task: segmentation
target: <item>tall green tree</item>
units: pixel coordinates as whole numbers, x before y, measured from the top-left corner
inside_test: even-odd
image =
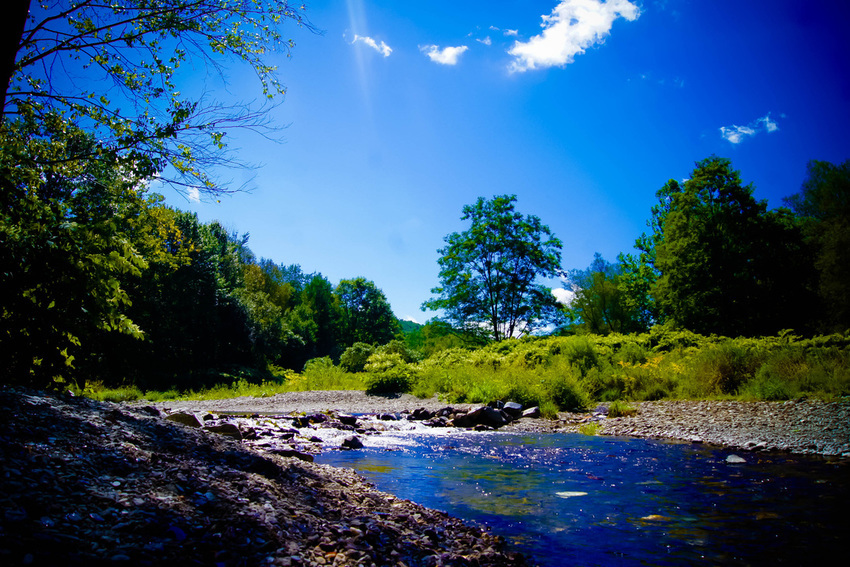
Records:
[[[27,0],[12,0],[6,15],[12,19],[11,32],[0,43],[0,118],[32,117],[40,120],[52,111],[93,132],[106,151],[129,158],[153,174],[171,165],[169,177],[177,187],[189,187],[212,194],[226,191],[209,173],[209,166],[234,162],[226,152],[226,132],[237,127],[265,128],[264,113],[248,104],[233,104],[181,93],[178,77],[182,65],[193,59],[223,75],[224,63],[230,59],[246,63],[256,74],[262,94],[269,100],[285,92],[268,57],[275,51],[289,52],[294,43],[281,35],[284,22],[309,27],[301,7],[293,7],[285,0],[110,0],[48,0],[32,3]],[[77,159],[91,157],[79,152]]]
[[[374,283],[361,277],[348,280],[341,280],[335,290],[335,294],[338,298],[341,311],[340,332],[341,344],[348,347],[358,342],[376,345],[382,345],[394,339],[401,331],[400,326],[384,294]]]
[[[0,298],[0,349],[5,357],[4,379],[42,387],[51,385],[57,380],[84,382],[85,376],[79,369],[92,361],[103,333],[117,332],[141,339],[145,333],[126,313],[132,302],[125,283],[129,278],[138,278],[151,260],[162,261],[162,251],[180,239],[164,218],[146,211],[151,206],[131,166],[100,153],[93,137],[51,113],[43,121],[21,120],[0,129]],[[72,157],[82,152],[99,158],[80,160]]]
[[[844,331],[850,328],[850,159],[839,165],[823,161],[811,161],[808,165],[807,176],[799,192],[785,199],[786,204],[800,217],[806,240],[812,247],[815,267],[817,271],[817,287],[823,306],[822,331]]]
[[[714,333],[731,336],[769,334],[794,326],[794,320],[785,317],[791,312],[790,294],[780,292],[782,286],[793,284],[777,269],[785,262],[783,250],[799,248],[792,226],[788,226],[779,215],[767,213],[766,202],[754,199],[752,184],[744,185],[738,171],[733,170],[728,159],[713,156],[697,163],[690,177],[679,189],[664,195],[669,205],[659,218],[659,231],[653,237],[655,248],[655,266],[659,274],[653,288],[653,294],[663,315],[673,323],[702,334]]]
[[[431,291],[438,296],[423,303],[423,309],[443,310],[448,321],[460,328],[486,327],[495,341],[532,332],[538,325],[548,321],[548,316],[557,309],[551,290],[538,282],[542,278],[556,277],[560,272],[562,243],[538,217],[514,211],[515,195],[502,195],[488,200],[481,198],[473,205],[464,206],[462,220],[470,220],[469,230],[445,236],[446,246],[440,250],[440,285]]]

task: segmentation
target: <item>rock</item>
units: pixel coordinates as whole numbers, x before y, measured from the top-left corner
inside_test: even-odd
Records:
[[[389,413],[383,413],[385,414],[380,414],[379,419],[383,421],[396,421],[400,418],[395,414]]]
[[[350,426],[355,426],[357,421],[357,417],[352,415],[346,414],[337,414],[337,418],[342,424]]]
[[[186,412],[179,412],[168,415],[165,419],[188,426],[197,428],[201,428],[203,424],[202,423],[195,414]]]
[[[540,410],[538,406],[534,406],[523,411],[521,415],[522,418],[540,418]]]
[[[358,437],[354,436],[349,436],[344,439],[342,443],[342,448],[351,449],[359,449],[363,447],[363,443]]]
[[[223,423],[216,425],[208,426],[204,427],[205,430],[227,436],[241,441],[243,437],[241,431],[237,425],[230,423]]]
[[[478,425],[484,425],[496,428],[506,425],[511,421],[510,416],[502,410],[497,409],[486,406],[482,406],[465,414],[456,416],[452,423],[456,427],[474,427]]]
[[[434,413],[424,408],[419,408],[414,410],[408,419],[422,421],[428,420],[434,417]]]
[[[747,463],[745,459],[737,455],[731,454],[726,458],[725,462],[729,464],[742,464]]]
[[[510,415],[514,418],[517,418],[521,416],[523,412],[523,406],[516,402],[507,402],[501,409]]]

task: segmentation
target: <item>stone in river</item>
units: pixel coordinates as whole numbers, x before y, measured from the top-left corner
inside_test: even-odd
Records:
[[[351,426],[355,426],[357,421],[357,417],[352,415],[344,414],[338,414],[337,417],[342,424]]]
[[[342,443],[342,447],[348,449],[358,449],[363,447],[363,443],[358,437],[354,436],[349,436],[344,439]]]
[[[745,459],[737,455],[731,454],[725,459],[726,463],[731,464],[740,464],[747,463]]]

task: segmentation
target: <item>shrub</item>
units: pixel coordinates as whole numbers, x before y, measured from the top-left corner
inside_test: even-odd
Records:
[[[344,370],[352,373],[363,372],[369,358],[375,351],[374,346],[361,342],[355,342],[352,346],[348,347],[340,357],[339,366]]]
[[[382,394],[407,392],[410,388],[414,377],[414,368],[404,361],[399,353],[385,353],[377,352],[369,357],[365,369],[368,374],[366,378],[366,389],[367,393]]]

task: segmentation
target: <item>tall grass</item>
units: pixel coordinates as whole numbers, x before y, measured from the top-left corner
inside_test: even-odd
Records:
[[[802,338],[786,332],[775,337],[743,338],[706,337],[660,325],[644,335],[625,335],[530,338],[504,341],[473,350],[455,348],[439,351],[423,361],[393,349],[378,348],[369,356],[363,372],[350,372],[326,358],[310,360],[301,373],[271,367],[263,379],[242,374],[221,375],[221,385],[198,391],[143,392],[134,386],[110,390],[95,387],[85,393],[93,397],[115,401],[142,399],[157,400],[177,397],[203,399],[243,396],[268,396],[287,391],[316,390],[365,390],[376,393],[405,391],[424,399],[437,395],[448,403],[488,403],[497,399],[539,406],[544,414],[552,417],[559,411],[578,411],[597,401],[635,401],[669,399],[702,399],[783,400],[805,397],[828,399],[850,396],[850,334]]]

